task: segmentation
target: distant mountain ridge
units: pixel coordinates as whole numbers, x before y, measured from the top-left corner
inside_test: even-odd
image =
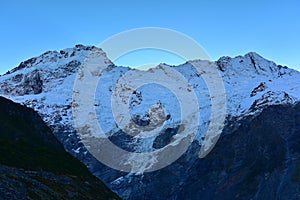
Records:
[[[102,180],[112,189],[125,199],[140,199],[144,197],[151,199],[181,199],[185,193],[187,199],[193,199],[194,195],[206,194],[211,198],[222,198],[214,192],[219,191],[213,183],[208,189],[193,178],[204,176],[203,171],[198,173],[198,166],[204,166],[216,170],[218,174],[211,179],[203,179],[209,181],[230,177],[243,170],[248,173],[252,173],[253,168],[248,169],[246,164],[237,165],[238,161],[231,162],[226,166],[222,164],[218,170],[213,161],[205,163],[207,159],[215,159],[211,156],[203,160],[197,160],[197,150],[201,144],[201,137],[204,132],[199,131],[192,146],[180,159],[165,169],[141,176],[120,172],[109,168],[100,163],[85,149],[77,135],[72,117],[72,103],[73,87],[77,72],[84,62],[86,57],[93,51],[101,52],[101,58],[107,62],[107,72],[101,77],[102,83],[96,93],[95,108],[103,124],[107,124],[107,130],[112,133],[111,140],[125,148],[131,145],[139,146],[141,144],[119,139],[123,134],[115,125],[110,123],[111,117],[104,112],[110,109],[110,104],[105,100],[112,95],[111,89],[119,78],[131,69],[127,67],[115,66],[106,56],[101,49],[91,46],[75,45],[77,46],[59,51],[50,51],[32,59],[22,62],[17,68],[13,69],[4,75],[0,76],[0,95],[30,107],[37,111],[67,151],[71,153],[87,165],[91,172]],[[267,113],[276,113],[273,109],[278,107],[283,110],[282,106],[292,110],[294,117],[298,111],[293,109],[300,101],[300,72],[287,68],[265,59],[256,53],[252,52],[242,56],[232,57],[222,57],[215,63],[224,82],[227,99],[227,119],[222,139],[216,144],[217,152],[222,152],[219,148],[225,144],[230,145],[226,138],[235,134],[243,138],[246,126],[253,126],[258,123],[251,120],[258,118],[265,112],[265,116],[271,116]],[[168,107],[168,111],[171,115],[168,126],[164,132],[176,130],[178,119],[173,113],[178,109],[169,96],[159,89],[154,90],[148,87],[142,89],[133,95],[133,99],[138,100],[138,104],[132,104],[131,113],[143,115],[143,106],[146,110],[148,104],[159,99],[162,104]],[[200,78],[200,74],[193,69],[193,63],[201,64],[202,60],[193,60],[179,66],[172,66],[186,78],[196,92],[201,93],[198,97],[201,104],[201,114],[203,122],[200,126],[206,127],[209,122],[209,109],[210,105],[207,87]],[[141,146],[142,149],[155,148],[167,143],[167,137],[160,137],[155,141],[161,141],[150,146]],[[237,191],[234,187],[226,186],[223,190],[229,190],[228,199],[232,198]],[[258,135],[263,134],[263,128],[255,132],[260,139],[254,142],[258,147],[265,144]],[[202,190],[190,191],[187,187],[193,180],[197,183],[194,187],[202,187]],[[251,194],[245,194],[244,198],[254,198],[259,192],[255,186]],[[250,180],[251,183],[262,179],[263,175],[257,172],[255,178]],[[276,138],[291,134],[297,134],[292,131],[285,133],[275,133]],[[239,159],[237,151],[233,154],[223,155],[225,160],[229,156]],[[241,144],[235,144],[237,149],[245,151]],[[182,172],[187,169],[194,177]],[[165,192],[160,189],[160,185],[164,185]],[[239,161],[247,163],[246,157]],[[167,189],[166,182],[173,186]],[[281,176],[277,174],[275,178],[279,180]],[[287,148],[284,144],[280,139],[280,144]],[[241,140],[246,144],[248,140]],[[233,169],[233,173],[226,171]],[[233,185],[241,183],[235,181]],[[214,172],[207,170],[208,174]],[[157,194],[151,193],[158,190]],[[283,156],[282,159],[290,159]],[[280,149],[281,153],[286,150]],[[257,152],[259,157],[261,152]],[[251,162],[256,162],[254,158]],[[241,131],[240,127],[244,127]]]

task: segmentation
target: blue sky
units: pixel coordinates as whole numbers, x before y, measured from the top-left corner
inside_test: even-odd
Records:
[[[106,1],[94,0],[78,1],[74,0],[58,1],[39,1],[29,0],[25,1],[7,0],[0,0],[0,35],[0,74],[16,66],[22,61],[32,57],[37,56],[48,50],[58,50],[74,46],[76,44],[97,45],[110,36],[129,29],[145,27],[162,27],[176,30],[190,36],[203,46],[211,57],[215,60],[224,55],[232,56],[243,55],[248,52],[254,51],[269,59],[281,64],[300,70],[300,1],[294,0],[279,1],[275,0],[229,1],[218,0],[178,1],[161,0],[143,1],[118,1],[114,0]],[[137,54],[133,59],[142,59],[141,54]]]

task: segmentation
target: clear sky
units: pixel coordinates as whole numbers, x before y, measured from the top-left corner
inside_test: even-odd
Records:
[[[64,0],[38,0],[19,0],[0,0],[0,45],[0,74],[16,66],[22,61],[32,57],[37,56],[48,50],[58,50],[74,46],[76,44],[97,45],[110,36],[129,29],[144,27],[161,27],[173,29],[191,37],[204,47],[210,56],[215,60],[224,55],[232,56],[243,55],[248,52],[254,51],[269,59],[281,64],[300,70],[300,0],[287,0],[283,1],[273,0],[254,0],[250,1],[232,0],[210,0],[186,1],[166,0],[136,1],[109,0],[105,1],[97,0]]]

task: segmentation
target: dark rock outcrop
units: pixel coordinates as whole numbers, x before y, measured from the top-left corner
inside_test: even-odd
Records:
[[[29,75],[24,78],[23,86],[24,92],[24,94],[40,94],[42,92],[43,88],[43,81],[40,74],[38,70],[34,70],[34,71],[29,74]]]

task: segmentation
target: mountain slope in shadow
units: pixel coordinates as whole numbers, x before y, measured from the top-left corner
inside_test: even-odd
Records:
[[[108,189],[102,182],[92,175],[84,165],[64,150],[63,146],[58,141],[36,112],[31,109],[22,106],[4,98],[0,97],[0,192],[0,199],[95,199],[119,199],[119,197]]]

